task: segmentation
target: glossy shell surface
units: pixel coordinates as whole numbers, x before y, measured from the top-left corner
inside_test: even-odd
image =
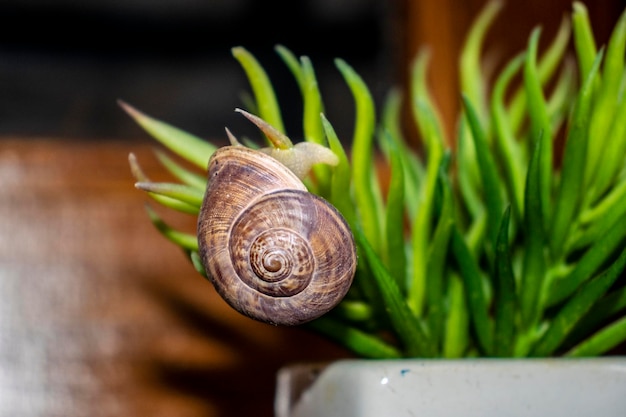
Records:
[[[222,297],[236,310],[254,319],[277,325],[298,325],[319,317],[337,305],[346,294],[352,282],[356,266],[356,252],[352,233],[340,213],[324,199],[308,192],[299,178],[274,158],[254,150],[240,146],[228,146],[217,150],[210,161],[208,170],[209,180],[198,222],[198,239],[201,259],[209,278]]]

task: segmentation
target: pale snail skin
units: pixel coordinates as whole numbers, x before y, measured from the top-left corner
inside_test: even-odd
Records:
[[[261,151],[235,144],[218,149],[210,159],[208,169],[208,185],[198,219],[198,239],[200,256],[208,277],[218,292],[234,309],[251,318],[275,325],[299,325],[319,317],[335,307],[345,296],[353,280],[357,261],[354,239],[346,222],[338,211],[325,200],[308,192],[301,180],[290,169],[273,157]]]

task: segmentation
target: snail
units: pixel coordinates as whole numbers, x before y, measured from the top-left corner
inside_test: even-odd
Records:
[[[274,144],[272,148],[256,150],[241,145],[227,129],[231,144],[217,149],[210,159],[208,166],[208,183],[198,219],[198,241],[200,258],[210,280],[218,292],[230,306],[250,318],[275,325],[299,325],[319,317],[329,311],[341,301],[349,289],[355,273],[357,259],[354,238],[344,218],[329,202],[309,192],[298,175],[304,176],[313,164],[321,162],[336,163],[336,157],[329,148],[304,142],[292,146],[290,140],[263,120],[242,110],[238,110],[259,127]]]

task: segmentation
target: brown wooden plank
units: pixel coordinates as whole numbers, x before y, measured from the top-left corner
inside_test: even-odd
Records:
[[[134,151],[150,176],[166,178],[151,151],[152,143],[106,143],[5,139],[0,141],[0,416],[210,416],[272,416],[275,371],[282,365],[297,361],[321,361],[347,356],[347,352],[301,329],[285,329],[254,322],[233,312],[193,269],[182,252],[161,237],[148,220],[142,206],[149,198],[134,188],[127,161],[128,152]],[[190,216],[173,216],[165,210],[159,210],[169,221],[193,232],[194,222]]]

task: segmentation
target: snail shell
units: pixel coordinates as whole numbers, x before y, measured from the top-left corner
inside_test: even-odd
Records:
[[[325,200],[308,192],[299,178],[275,158],[255,150],[240,146],[227,146],[217,150],[210,160],[208,170],[209,181],[198,220],[198,239],[200,256],[209,278],[220,295],[234,308],[243,314],[257,320],[278,325],[298,325],[319,317],[337,305],[346,294],[352,282],[356,266],[356,252],[353,237],[345,221],[338,211]]]

